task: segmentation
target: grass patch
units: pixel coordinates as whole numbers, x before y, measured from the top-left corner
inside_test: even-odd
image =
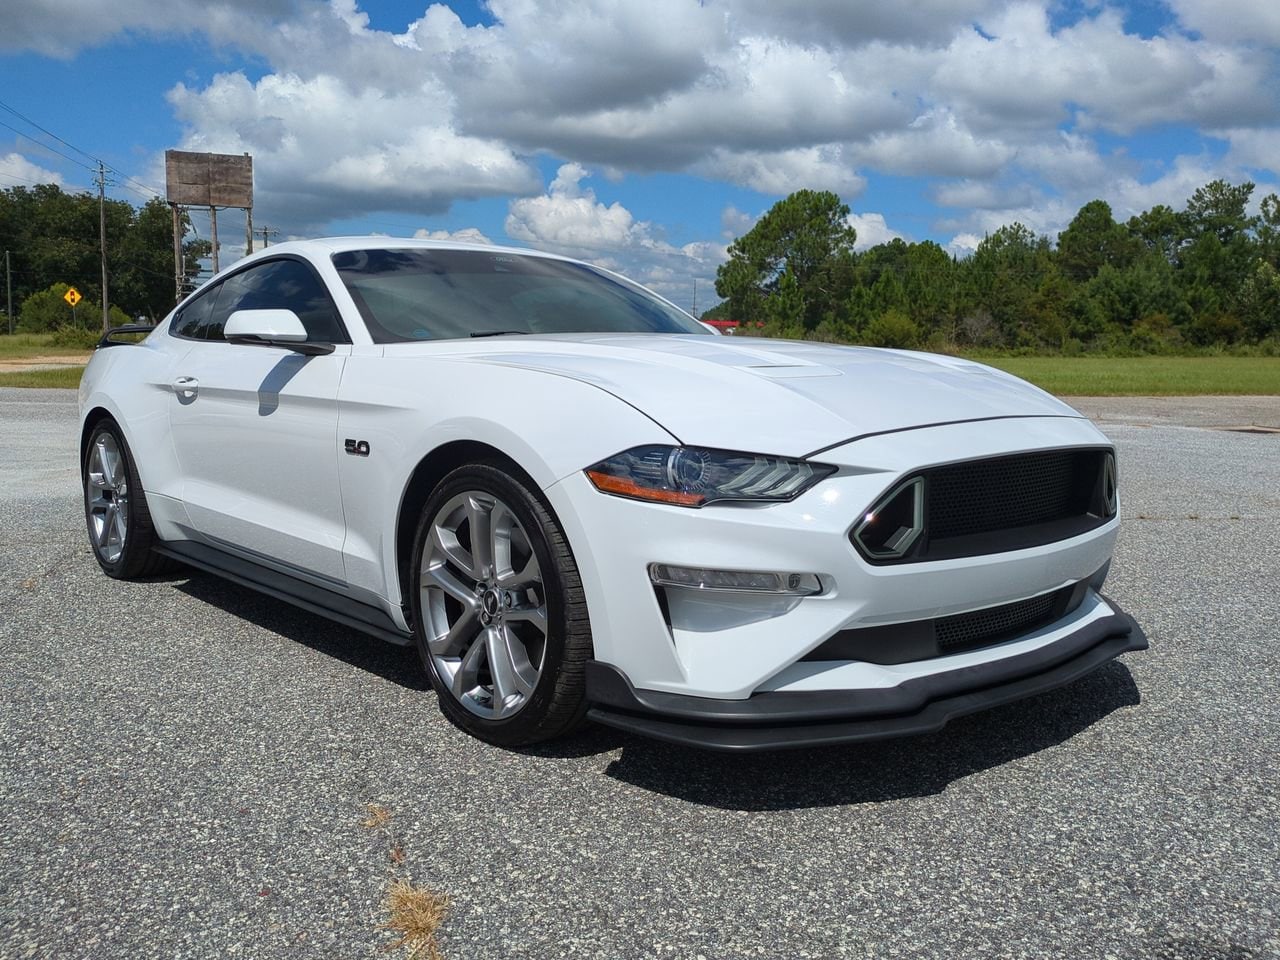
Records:
[[[67,388],[78,388],[83,372],[83,367],[71,367],[14,372],[0,372],[0,387]]]
[[[397,937],[382,948],[383,952],[403,950],[408,960],[443,960],[436,937],[440,927],[448,915],[451,900],[445,893],[414,884],[405,867],[406,853],[397,840],[392,811],[383,804],[369,802],[365,804],[365,818],[359,822],[365,829],[380,835],[389,845],[388,853],[392,866],[392,878],[388,884],[384,904],[387,920],[379,925],[380,929],[391,931]]]
[[[386,904],[389,917],[382,927],[398,934],[398,938],[388,945],[387,949],[403,949],[410,960],[422,957],[428,960],[440,960],[441,956],[436,939],[437,931],[448,915],[450,901],[447,895],[429,888],[417,886],[407,877],[394,879],[389,885]]]
[[[1223,356],[1106,358],[1090,357],[997,357],[983,356],[974,358],[1025,379],[1056,395],[1095,396],[1252,395],[1280,395],[1280,358]]]
[[[383,829],[391,823],[391,812],[386,806],[371,802],[366,804],[367,817],[361,823],[366,829],[373,830]]]
[[[973,359],[1008,371],[1058,395],[1083,396],[1269,395],[1280,395],[1280,358],[1238,356],[1118,357],[994,356],[974,355]],[[84,357],[84,350],[50,345],[51,334],[16,334],[0,336],[0,358],[55,356]],[[0,373],[0,387],[78,387],[83,368],[71,368]]]
[[[0,335],[0,359],[19,359],[44,356],[65,356],[84,357],[89,349],[86,345],[59,343],[55,342],[57,335],[53,333],[17,333]],[[100,336],[100,331],[96,331],[93,336]]]

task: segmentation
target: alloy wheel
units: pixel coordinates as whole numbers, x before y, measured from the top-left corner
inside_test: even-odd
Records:
[[[91,541],[96,552],[107,564],[113,564],[120,560],[125,548],[129,516],[129,492],[124,457],[114,436],[108,432],[102,432],[94,440],[86,473],[86,487]]]
[[[449,499],[431,519],[419,573],[420,598],[428,652],[435,670],[452,696],[469,711],[486,720],[501,720],[515,715],[528,703],[538,683],[545,657],[547,636],[547,606],[542,574],[529,534],[510,507],[491,493],[470,489]]]

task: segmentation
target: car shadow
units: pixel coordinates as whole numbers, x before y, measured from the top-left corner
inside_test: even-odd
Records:
[[[293,641],[406,688],[421,691],[430,691],[430,686],[413,647],[392,644],[208,573],[185,570],[186,580],[174,580],[174,586],[183,593]]]
[[[1142,702],[1134,677],[1123,663],[1114,660],[1070,685],[1021,701],[957,719],[935,733],[844,746],[744,754],[712,752],[644,738],[592,723],[574,736],[513,751],[522,757],[573,760],[622,751],[605,768],[604,775],[642,789],[699,805],[728,810],[759,812],[876,803],[939,794],[957,780],[1055,747],[1089,729],[1115,711]],[[179,591],[274,633],[411,690],[431,691],[414,649],[393,645],[209,574],[193,571],[184,578],[166,577]]]
[[[306,365],[312,357],[296,354],[288,354],[282,358],[268,373],[258,388],[259,407],[258,412],[259,416],[270,416],[279,408],[280,392]]]
[[[1068,686],[1018,702],[957,719],[935,733],[853,745],[784,752],[741,754],[713,753],[621,734],[622,754],[607,767],[606,775],[641,788],[699,805],[739,811],[770,811],[882,802],[939,794],[955,781],[1059,745],[1093,726],[1115,710],[1140,703],[1138,687],[1126,665],[1113,661]]]

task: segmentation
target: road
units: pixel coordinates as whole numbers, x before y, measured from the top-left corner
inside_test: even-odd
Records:
[[[1125,518],[1109,591],[1149,632],[1151,651],[1129,655],[1064,690],[954,722],[940,733],[885,744],[741,758],[681,750],[597,728],[563,745],[510,753],[469,740],[442,719],[412,655],[201,574],[128,585],[101,576],[85,544],[76,477],[74,396],[68,391],[0,391],[0,957],[379,957],[390,936],[378,927],[387,879],[398,869],[453,898],[440,942],[446,958],[1150,957],[1225,960],[1280,957],[1280,708],[1280,436],[1178,424],[1276,422],[1280,400],[1232,401],[1219,419],[1179,417],[1176,404],[1132,399],[1088,402],[1119,449]],[[369,802],[391,811],[389,828],[363,827]]]

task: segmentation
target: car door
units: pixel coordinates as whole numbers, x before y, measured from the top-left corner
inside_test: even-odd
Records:
[[[258,262],[222,281],[203,298],[205,306],[175,328],[175,335],[191,338],[191,348],[174,366],[169,422],[182,475],[181,495],[192,529],[204,540],[258,560],[268,559],[287,569],[339,581],[345,579],[342,552],[345,531],[338,477],[337,393],[350,342],[333,301],[314,269],[301,258],[281,258]],[[331,354],[307,356],[283,347],[229,343],[221,333],[227,317],[237,309],[291,308],[302,320],[310,341],[337,344]]]

